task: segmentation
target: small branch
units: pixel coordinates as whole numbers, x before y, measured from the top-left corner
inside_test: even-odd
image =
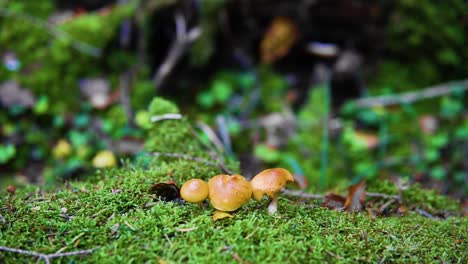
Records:
[[[175,119],[182,119],[183,116],[181,114],[177,114],[169,113],[170,114],[165,114],[156,116],[152,116],[151,118],[151,122],[157,122],[162,120]]]
[[[379,212],[382,213],[385,209],[396,201],[398,200],[396,199],[391,199],[388,201],[379,208]]]
[[[284,189],[280,192],[284,194],[284,195],[298,197],[306,199],[317,199],[324,200],[325,196],[323,195],[306,193],[302,191]],[[366,196],[371,197],[375,197],[394,200],[399,201],[399,196],[397,195],[391,195],[379,193],[372,193],[366,192]]]
[[[173,153],[154,152],[150,154],[156,157],[161,156],[169,157],[180,158],[202,163],[209,166],[216,167],[220,169],[225,173],[230,175],[234,173],[228,169],[225,165],[221,163],[217,163],[198,157],[191,156],[186,154],[174,153]]]
[[[284,189],[280,191],[282,192],[281,193],[285,195],[290,196],[298,197],[306,199],[315,199],[324,200],[326,196],[317,194],[312,194],[306,193],[302,191],[298,191],[292,190]]]
[[[436,220],[436,218],[434,216],[427,212],[421,209],[416,209],[415,211],[420,214],[431,219],[432,220]]]
[[[201,34],[200,28],[196,27],[192,29],[187,32],[187,27],[185,19],[181,14],[175,14],[176,33],[176,37],[167,56],[160,66],[156,73],[154,74],[153,81],[154,85],[157,90],[167,76],[172,70],[175,65],[179,60],[188,48],[192,42],[196,40]]]
[[[222,162],[217,150],[213,148],[213,145],[210,145],[204,142],[196,132],[192,125],[191,127],[191,131],[192,133],[203,146],[209,150],[210,155],[213,159],[218,161],[218,165],[221,169],[224,172],[230,175],[235,174]],[[199,122],[199,126],[206,135],[210,138],[210,142],[214,144],[215,144],[212,140],[209,133],[207,135],[207,132],[212,131],[208,126],[208,130],[207,128],[203,126],[207,126],[206,124],[202,123]]]
[[[62,257],[90,254],[96,250],[98,249],[96,248],[88,250],[82,250],[70,252],[61,253],[47,254],[19,249],[0,246],[0,251],[10,252],[32,256],[38,258],[38,261],[43,260],[46,264],[50,263],[50,259]]]
[[[354,101],[355,105],[360,108],[369,108],[377,106],[386,106],[406,103],[410,103],[421,100],[426,99],[437,97],[449,94],[458,91],[464,92],[464,91],[468,90],[468,80],[461,80],[432,86],[420,91],[408,92],[400,94],[392,95],[387,95],[365,98],[359,99]]]
[[[167,234],[164,234],[165,237],[170,246],[171,249],[173,246],[173,244]]]
[[[95,249],[83,250],[76,251],[70,252],[61,253],[49,254],[47,255],[49,259],[50,258],[55,258],[71,256],[79,255],[83,255],[90,254],[95,251],[97,250],[97,248],[93,248]]]
[[[366,192],[366,196],[370,197],[374,197],[388,199],[392,199],[399,200],[399,196],[397,195],[391,195],[380,193],[374,193]]]

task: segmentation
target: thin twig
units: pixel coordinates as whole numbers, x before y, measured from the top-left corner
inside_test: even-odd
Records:
[[[399,196],[397,195],[391,195],[380,193],[376,193],[366,192],[366,196],[370,197],[374,197],[388,199],[392,199],[399,200]]]
[[[387,95],[365,98],[359,99],[354,101],[355,105],[360,108],[368,108],[378,106],[386,106],[399,104],[410,103],[421,100],[426,99],[437,97],[445,95],[450,94],[456,91],[464,92],[464,91],[468,90],[468,80],[461,80],[432,86],[420,91],[408,92],[400,94],[392,95]]]
[[[172,69],[188,48],[192,42],[196,40],[201,34],[200,28],[196,27],[191,29],[187,32],[187,27],[185,19],[181,14],[177,13],[175,16],[176,32],[176,37],[167,56],[160,66],[156,73],[154,75],[153,80],[154,86],[158,89]]]
[[[284,195],[298,197],[306,199],[317,199],[324,200],[325,198],[325,196],[323,195],[306,193],[302,191],[298,191],[292,190],[284,189],[280,192],[284,194]]]
[[[197,127],[202,130],[209,139],[212,144],[221,152],[224,152],[224,146],[223,144],[211,127],[205,123],[201,121],[198,121],[197,123]]]
[[[50,259],[62,257],[90,254],[96,250],[97,250],[97,248],[86,250],[82,250],[70,252],[60,253],[46,254],[33,251],[24,250],[15,248],[11,248],[2,246],[0,246],[0,251],[10,252],[32,256],[38,258],[38,261],[42,260],[46,263],[50,263]]]
[[[181,114],[173,113],[170,113],[161,115],[153,116],[152,116],[150,120],[154,123],[162,120],[175,119],[182,119],[183,116]]]
[[[173,244],[167,234],[164,234],[164,235],[170,246],[171,249],[173,246]]]
[[[415,211],[420,214],[431,219],[432,220],[436,220],[436,218],[434,216],[427,212],[421,209],[416,209]]]
[[[391,199],[388,201],[379,208],[379,212],[381,213],[389,206],[393,203],[397,201],[397,199]]]
[[[177,158],[181,158],[206,164],[206,165],[219,168],[220,169],[225,173],[226,173],[231,175],[232,173],[225,165],[219,162],[217,163],[198,157],[191,156],[186,154],[176,153],[175,153],[154,152],[150,154],[157,157],[159,156],[172,157]]]
[[[218,162],[218,166],[220,167],[222,171],[230,175],[234,174],[223,162],[217,150],[218,149],[213,148],[213,145],[210,145],[204,142],[196,132],[193,126],[191,126],[191,131],[192,133],[196,138],[209,152],[211,157]],[[207,132],[200,127],[205,133]],[[212,142],[211,139],[210,142]]]
[[[97,250],[97,248],[93,248],[95,249],[84,250],[69,252],[61,253],[47,254],[48,258],[55,258],[71,256],[80,255],[90,254],[96,250]]]
[[[323,195],[306,193],[302,191],[284,189],[280,192],[285,195],[303,198],[306,199],[319,199],[324,200],[325,196]],[[366,196],[373,197],[396,200],[396,201],[400,200],[398,195],[391,195],[379,193],[372,193],[366,192]]]

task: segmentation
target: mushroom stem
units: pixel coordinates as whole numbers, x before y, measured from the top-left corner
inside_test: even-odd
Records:
[[[277,212],[278,204],[278,197],[276,196],[274,196],[270,202],[267,208],[268,215],[269,214],[273,214]]]
[[[200,208],[200,209],[205,210],[206,208],[206,204],[203,202],[199,202],[201,203],[197,203]]]

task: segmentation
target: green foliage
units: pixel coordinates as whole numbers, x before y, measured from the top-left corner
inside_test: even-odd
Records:
[[[93,12],[73,19],[72,21],[61,24],[59,28],[74,38],[99,48],[103,48],[115,34],[123,19],[131,16],[135,10],[135,1],[130,1],[130,4],[124,5],[117,5],[107,14],[97,13]],[[66,42],[74,40],[72,39],[66,40]],[[71,44],[70,42],[66,44]]]
[[[395,6],[395,12],[393,15],[393,23],[390,23],[388,30],[390,35],[390,39],[389,47],[397,54],[405,56],[408,61],[420,61],[424,58],[428,63],[446,71],[451,76],[444,76],[445,79],[464,77],[468,71],[467,65],[463,63],[463,58],[467,58],[468,54],[465,45],[465,32],[463,23],[460,19],[466,10],[466,3],[462,0],[452,0],[440,2],[407,0],[397,2]]]
[[[211,57],[215,50],[215,35],[218,29],[217,27],[219,12],[226,2],[223,0],[201,0],[198,4],[200,5],[201,13],[199,24],[201,31],[201,35],[193,44],[191,49],[190,60],[191,64],[195,66],[202,66],[206,64]]]
[[[9,144],[7,145],[0,145],[0,164],[4,164],[15,156],[16,152],[16,149],[14,145]]]
[[[0,54],[7,51],[14,52],[23,66],[29,74],[22,74],[19,80],[21,84],[30,89],[35,94],[47,94],[50,101],[54,102],[49,108],[48,113],[62,113],[64,109],[77,110],[79,106],[77,99],[79,94],[78,83],[79,78],[113,74],[106,73],[105,61],[89,56],[93,54],[97,56],[95,49],[104,48],[115,35],[118,27],[123,19],[130,16],[134,9],[133,2],[127,5],[120,5],[110,10],[108,14],[90,13],[77,17],[58,25],[54,28],[50,29],[44,25],[41,19],[45,19],[54,10],[50,2],[34,4],[38,9],[30,9],[31,5],[28,1],[9,1],[4,8],[9,15],[3,18],[2,24],[5,29],[0,32],[0,42],[4,44],[0,49]],[[0,81],[18,77],[17,72],[10,72],[2,67],[0,71]],[[44,102],[40,101],[40,106],[44,109]]]
[[[262,110],[268,112],[274,112],[281,111],[283,108],[284,101],[283,99],[286,92],[287,86],[286,80],[272,69],[271,66],[266,65],[262,65],[259,70],[259,78],[261,94],[262,101],[261,99]]]
[[[464,62],[468,56],[468,52],[465,47],[466,35],[462,19],[466,6],[463,0],[453,0],[437,2],[426,0],[422,1],[406,0],[394,2],[391,20],[387,28],[388,40],[387,48],[391,51],[391,57],[380,64],[377,75],[373,77],[371,82],[372,92],[380,93],[385,92],[398,92],[419,89],[433,84],[456,79],[465,78],[468,73],[468,65]]]
[[[118,141],[125,136],[141,137],[144,133],[129,126],[129,118],[121,105],[112,105],[104,110],[93,109],[89,103],[81,99],[79,86],[83,79],[98,77],[108,79],[113,87],[121,72],[128,69],[133,62],[133,55],[124,51],[110,55],[103,56],[102,52],[116,36],[121,23],[124,19],[133,15],[136,2],[131,0],[128,4],[120,4],[101,12],[91,12],[54,24],[45,24],[55,10],[53,1],[6,1],[1,8],[0,54],[10,52],[16,56],[21,67],[17,69],[9,69],[1,65],[0,70],[0,83],[10,80],[17,80],[23,88],[29,90],[36,99],[35,105],[30,109],[23,107],[9,107],[7,111],[0,111],[1,128],[2,136],[0,144],[13,140],[16,153],[13,160],[9,151],[8,169],[7,174],[26,169],[31,162],[39,162],[45,166],[43,173],[47,183],[53,183],[58,180],[73,175],[78,171],[85,172],[94,154],[104,148],[109,148],[108,141],[102,140],[102,136]],[[132,104],[147,105],[155,90],[141,89],[146,83],[136,80],[135,85],[135,92],[132,96]],[[52,155],[53,145],[61,139],[69,141],[73,148],[71,155],[61,160]],[[97,135],[91,128],[99,128],[101,123],[102,134]],[[38,178],[42,171],[37,171]]]
[[[150,153],[154,152],[173,153],[181,153],[195,157],[203,158],[208,160],[212,159],[207,150],[204,150],[203,144],[197,138],[194,133],[196,133],[186,118],[181,119],[175,119],[163,120],[153,123],[150,128],[146,139],[145,146],[146,150]],[[164,99],[158,97],[153,99],[148,109],[149,117],[167,114],[180,113],[176,105]],[[181,179],[187,180],[194,176],[193,174],[184,174],[182,166],[179,171],[172,171],[173,176],[182,174]],[[239,166],[232,161],[228,161],[228,166],[232,166],[236,167]],[[161,156],[162,161],[167,159]],[[199,177],[205,178],[206,176],[200,175]],[[190,166],[195,166],[195,164],[190,164]],[[166,158],[168,159],[175,159],[173,158]]]
[[[271,148],[264,144],[259,144],[254,147],[254,152],[255,156],[259,158],[263,161],[267,163],[278,163],[281,159],[281,155],[280,151]]]

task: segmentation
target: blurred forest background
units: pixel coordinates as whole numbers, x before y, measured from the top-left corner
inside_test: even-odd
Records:
[[[233,160],[239,161],[245,176],[250,177],[263,168],[281,166],[293,171],[300,188],[312,192],[323,192],[366,179],[370,181],[404,179],[464,200],[468,192],[468,117],[466,92],[468,88],[467,3],[463,0],[430,1],[426,0],[376,1],[342,0],[94,0],[0,0],[0,187],[37,183],[46,187],[72,179],[87,177],[97,168],[115,166],[145,158],[143,148],[151,122],[147,107],[153,97],[161,96],[177,103],[202,140]]]

